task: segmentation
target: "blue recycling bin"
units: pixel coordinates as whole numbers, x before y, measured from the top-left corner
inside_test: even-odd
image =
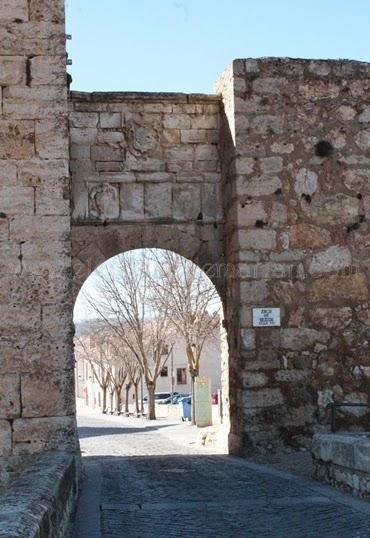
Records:
[[[186,398],[186,397],[181,399],[179,403],[181,419],[183,422],[187,420],[191,421],[191,399],[190,397]]]

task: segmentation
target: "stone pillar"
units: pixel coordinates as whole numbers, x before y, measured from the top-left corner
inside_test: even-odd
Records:
[[[75,436],[72,325],[70,234],[70,207],[68,145],[65,31],[63,0],[2,0],[0,8],[0,285],[0,456],[25,454],[50,449],[73,449],[76,445]]]
[[[235,60],[217,83],[216,90],[224,99],[224,116],[222,153],[225,211],[228,296],[225,311],[230,348],[230,448],[232,452],[246,453],[261,447],[273,448],[283,444],[306,447],[313,432],[330,429],[330,402],[337,401],[369,403],[370,356],[367,350],[370,321],[368,276],[370,263],[369,247],[370,150],[370,64],[349,61],[308,61],[276,59]],[[254,328],[251,315],[253,307],[281,307],[281,327]],[[369,416],[364,409],[349,409],[342,415],[343,427],[368,427]]]

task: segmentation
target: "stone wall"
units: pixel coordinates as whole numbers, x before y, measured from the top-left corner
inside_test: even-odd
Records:
[[[370,441],[369,434],[345,434],[316,434],[313,439],[312,446],[312,453],[315,478],[321,481],[343,490],[350,492],[357,496],[368,500],[370,497]]]
[[[218,150],[220,103],[219,97],[203,95],[127,93],[98,94],[72,93],[70,104],[70,131],[73,202],[73,255],[75,274],[76,292],[95,267],[112,256],[134,248],[147,247],[169,248],[191,259],[207,270],[208,266],[223,260],[223,222],[220,163]],[[216,283],[221,289],[222,281],[216,278]]]
[[[77,498],[79,474],[79,458],[65,453],[55,452],[51,452],[33,457],[27,468],[6,491],[0,492],[0,538],[64,538],[70,535],[71,526],[70,519],[74,512]]]
[[[254,447],[287,443],[299,445],[307,443],[313,431],[328,428],[328,404],[332,401],[368,402],[370,366],[368,348],[370,316],[368,286],[369,263],[370,150],[370,68],[368,64],[346,61],[312,61],[281,59],[235,60],[216,85],[216,91],[223,96],[224,114],[222,155],[226,228],[226,260],[230,266],[227,286],[229,301],[226,315],[231,339],[230,384],[231,445],[234,452],[245,452]],[[282,328],[252,328],[251,307],[281,306]],[[344,427],[368,427],[369,413],[348,408]]]
[[[346,61],[308,61],[283,59],[235,60],[216,85],[216,96],[173,94],[66,94],[64,9],[63,0],[3,0],[0,13],[0,456],[15,456],[56,448],[76,448],[72,339],[72,279],[75,296],[85,279],[99,264],[116,254],[140,247],[168,248],[190,259],[208,272],[223,298],[229,353],[223,353],[224,405],[230,400],[231,429],[230,450],[241,453],[267,446],[307,444],[313,431],[328,429],[328,404],[333,401],[368,403],[370,369],[369,346],[370,330],[369,273],[370,257],[368,221],[370,214],[370,65]],[[282,327],[256,329],[251,324],[252,307],[281,307]],[[340,419],[343,428],[368,428],[369,413],[362,408],[342,408]],[[72,175],[72,197],[69,180],[69,164]],[[72,231],[70,209],[73,204]]]
[[[60,0],[2,0],[0,10],[0,457],[15,456],[51,448],[75,448],[75,432],[71,319],[70,197],[68,171],[68,152],[67,97],[65,66],[64,2]]]

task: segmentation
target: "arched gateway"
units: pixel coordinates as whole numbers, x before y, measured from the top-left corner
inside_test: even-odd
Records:
[[[328,404],[335,400],[367,402],[370,361],[368,350],[370,315],[368,290],[370,191],[370,65],[346,61],[310,61],[285,59],[235,60],[218,81],[215,96],[172,94],[68,94],[66,86],[64,11],[63,0],[6,0],[0,9],[0,279],[0,455],[5,456],[76,447],[72,336],[73,292],[99,263],[119,252],[140,247],[168,248],[195,261],[212,277],[223,299],[229,347],[230,451],[237,453],[282,444],[305,445],[314,430],[329,428]],[[348,423],[358,425],[367,418],[351,415]]]

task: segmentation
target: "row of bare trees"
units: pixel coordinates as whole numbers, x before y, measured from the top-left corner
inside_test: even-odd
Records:
[[[98,270],[93,289],[83,294],[86,306],[101,328],[99,338],[106,339],[106,347],[101,345],[99,363],[88,359],[94,370],[99,364],[100,372],[105,372],[100,378],[102,392],[107,392],[109,386],[114,388],[119,403],[122,389],[126,379],[133,385],[137,395],[139,381],[142,375],[146,386],[148,397],[148,419],[155,419],[155,392],[157,380],[171,353],[176,339],[181,336],[185,343],[189,370],[193,388],[195,379],[198,375],[202,352],[206,340],[213,335],[219,322],[219,301],[217,292],[213,284],[197,266],[188,260],[170,251],[144,249],[117,256]],[[136,396],[136,408],[139,400]],[[102,366],[106,361],[109,366]]]
[[[77,334],[75,340],[75,351],[78,356],[89,363],[93,376],[101,389],[103,398],[102,405],[103,413],[108,407],[113,411],[120,412],[122,409],[122,394],[124,386],[126,391],[125,406],[125,413],[129,411],[128,405],[129,401],[128,397],[130,389],[133,388],[135,395],[135,405],[137,415],[142,410],[139,404],[139,393],[138,389],[141,377],[141,373],[139,368],[135,359],[129,351],[122,348],[115,334],[108,330],[100,324],[94,323],[89,324],[89,329],[87,334]],[[108,394],[109,396],[109,406],[108,403]],[[115,404],[113,404],[115,395]]]

